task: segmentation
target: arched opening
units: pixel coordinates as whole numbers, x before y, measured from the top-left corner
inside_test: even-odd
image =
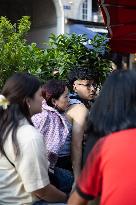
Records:
[[[36,42],[39,47],[43,47],[43,42],[48,40],[48,38],[51,33],[55,33],[56,34],[60,32],[61,34],[63,31],[63,27],[62,23],[64,24],[63,20],[63,16],[60,2],[59,0],[57,4],[55,0],[39,0],[41,1],[33,0],[0,0],[0,16],[5,16],[13,22],[17,22],[22,16],[30,16],[31,18],[32,26],[31,24],[31,29],[28,35],[28,41],[31,42]]]
[[[33,0],[32,3],[32,23],[31,32],[29,33],[28,40],[32,42],[36,42],[39,47],[43,47],[44,40],[45,41],[47,41],[50,34],[51,33],[56,33],[57,31],[57,30],[56,11],[55,6],[53,2],[54,1],[48,0],[41,0],[37,2],[37,0]]]

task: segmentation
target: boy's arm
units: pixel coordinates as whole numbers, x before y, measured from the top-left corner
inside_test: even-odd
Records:
[[[76,180],[80,173],[81,168],[82,154],[82,145],[84,133],[85,129],[86,121],[88,113],[88,109],[83,105],[81,104],[78,104],[74,105],[69,114],[69,115],[72,119],[73,123],[72,128],[72,161],[74,174],[75,180]]]

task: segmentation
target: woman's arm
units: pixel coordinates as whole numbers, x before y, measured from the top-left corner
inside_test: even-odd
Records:
[[[33,194],[37,196],[39,198],[44,200],[48,202],[66,202],[67,200],[67,195],[61,191],[59,190],[54,186],[50,184],[44,187],[44,188],[34,191]]]

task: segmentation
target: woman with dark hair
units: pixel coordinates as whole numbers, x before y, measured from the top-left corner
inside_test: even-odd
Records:
[[[16,73],[8,79],[3,88],[0,97],[0,163],[0,204],[11,204],[15,205],[22,204],[31,204],[35,201],[42,199],[46,201],[53,202],[64,202],[66,199],[66,195],[60,191],[50,184],[48,176],[48,163],[46,155],[46,151],[42,139],[41,135],[34,127],[31,120],[31,116],[37,113],[41,112],[42,103],[43,97],[42,99],[41,88],[40,83],[38,79],[31,75],[26,73]]]
[[[136,196],[135,192],[136,182],[136,157],[135,153],[136,147],[136,72],[133,70],[116,70],[109,76],[104,85],[91,111],[89,118],[88,126],[88,130],[96,139],[100,138],[89,155],[87,161],[83,170],[77,182],[76,191],[72,195],[69,200],[68,204],[81,205],[86,205],[88,201],[93,199],[101,195],[100,204],[103,205],[121,205],[136,204]]]
[[[42,133],[46,147],[47,151],[48,159],[50,163],[50,169],[55,174],[51,176],[51,180],[58,188],[66,192],[70,192],[71,190],[72,185],[73,181],[72,171],[71,154],[71,134],[72,126],[71,124],[65,115],[65,111],[68,109],[69,103],[68,93],[68,89],[65,82],[61,80],[52,79],[47,82],[42,88],[42,94],[45,100],[43,101],[42,108],[42,112],[32,117],[32,121],[33,121],[35,127]],[[65,179],[68,177],[68,178],[67,182]],[[63,178],[63,174],[64,172],[64,176]],[[63,182],[61,181],[64,180]]]

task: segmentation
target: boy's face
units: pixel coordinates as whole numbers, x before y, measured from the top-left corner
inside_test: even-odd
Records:
[[[73,89],[79,96],[80,97],[83,99],[87,100],[91,100],[95,98],[97,88],[95,82],[94,84],[94,80],[77,80],[74,82]]]

